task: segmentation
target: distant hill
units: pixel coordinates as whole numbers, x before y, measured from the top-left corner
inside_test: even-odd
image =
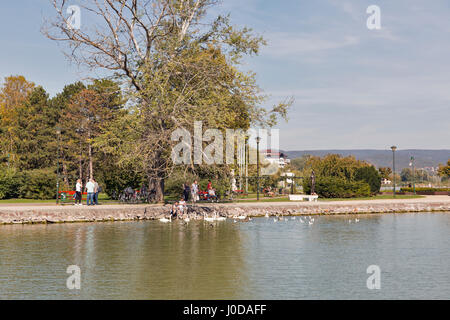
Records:
[[[366,161],[372,164],[378,168],[381,167],[392,167],[392,150],[306,150],[304,151],[282,151],[291,159],[297,158],[306,155],[320,156],[322,157],[328,154],[339,154],[343,156],[353,155],[357,159]],[[418,150],[412,149],[410,150],[396,150],[396,170],[400,171],[404,168],[409,166],[411,156],[415,157],[416,168],[431,167],[436,167],[440,164],[448,163],[447,161],[450,157],[450,149],[442,150]]]

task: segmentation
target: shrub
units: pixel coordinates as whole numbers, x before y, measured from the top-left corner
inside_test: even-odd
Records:
[[[28,199],[54,199],[56,192],[56,175],[53,169],[37,169],[35,170],[31,170],[20,173],[21,177],[21,184],[19,188],[20,197]]]
[[[347,179],[335,177],[320,177],[316,179],[315,191],[320,197],[329,198],[342,198],[363,197],[370,196],[371,192],[369,184],[363,181],[348,181]],[[311,183],[310,179],[305,179],[303,186],[305,193],[311,193]]]
[[[374,166],[366,166],[364,167],[358,168],[355,173],[355,180],[358,181],[363,181],[367,183],[369,185],[371,194],[376,194],[380,191],[381,183],[381,176],[378,171]]]
[[[450,188],[440,188],[422,187],[417,187],[415,188],[416,192],[450,192]],[[410,187],[405,187],[400,189],[403,192],[414,192],[414,188]]]
[[[16,170],[12,169],[6,169],[0,168],[0,199],[5,199],[18,198],[20,194],[19,188],[21,183],[21,179],[20,175]]]

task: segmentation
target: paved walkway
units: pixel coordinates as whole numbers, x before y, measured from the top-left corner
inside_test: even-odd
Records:
[[[249,208],[268,207],[310,206],[331,205],[354,205],[397,204],[418,203],[422,204],[441,203],[446,203],[450,204],[450,196],[426,196],[422,198],[402,199],[387,199],[365,200],[327,201],[309,202],[305,201],[301,202],[296,201],[274,202],[251,202],[229,203],[220,204],[200,203],[199,206],[220,206]],[[25,203],[21,204],[0,204],[0,211],[34,211],[38,212],[55,210],[62,211],[66,209],[71,212],[73,209],[84,210],[103,210],[108,209],[113,210],[117,210],[147,207],[162,207],[162,205],[143,204],[135,205],[113,204],[94,206],[88,206],[60,205],[44,203],[38,203],[34,204],[30,203]]]

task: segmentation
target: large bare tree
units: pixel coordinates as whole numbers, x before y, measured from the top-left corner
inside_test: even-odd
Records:
[[[195,121],[202,121],[214,128],[248,128],[252,122],[272,124],[276,113],[285,116],[289,103],[282,103],[268,111],[259,107],[263,97],[255,83],[253,74],[244,74],[237,69],[241,57],[246,54],[256,54],[264,40],[260,37],[254,37],[248,28],[237,29],[230,26],[228,17],[219,16],[208,23],[206,13],[207,9],[217,4],[218,0],[97,0],[83,1],[81,5],[83,17],[80,29],[74,28],[70,16],[66,13],[69,6],[66,0],[51,0],[57,15],[43,26],[43,32],[49,38],[66,44],[65,53],[71,60],[93,69],[107,69],[115,76],[127,81],[130,92],[134,95],[137,107],[133,114],[137,120],[130,131],[124,139],[132,139],[132,146],[123,151],[124,158],[135,159],[137,154],[148,178],[150,190],[154,190],[154,200],[163,202],[164,182],[171,169],[171,134],[175,128],[191,129]]]

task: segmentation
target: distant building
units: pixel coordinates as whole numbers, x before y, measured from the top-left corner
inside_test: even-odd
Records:
[[[381,180],[381,182],[383,185],[387,185],[391,184],[391,180],[384,178]]]
[[[277,163],[280,168],[284,168],[286,165],[290,163],[290,159],[283,153],[269,149],[268,149],[262,153],[264,154],[265,160],[271,163]]]

